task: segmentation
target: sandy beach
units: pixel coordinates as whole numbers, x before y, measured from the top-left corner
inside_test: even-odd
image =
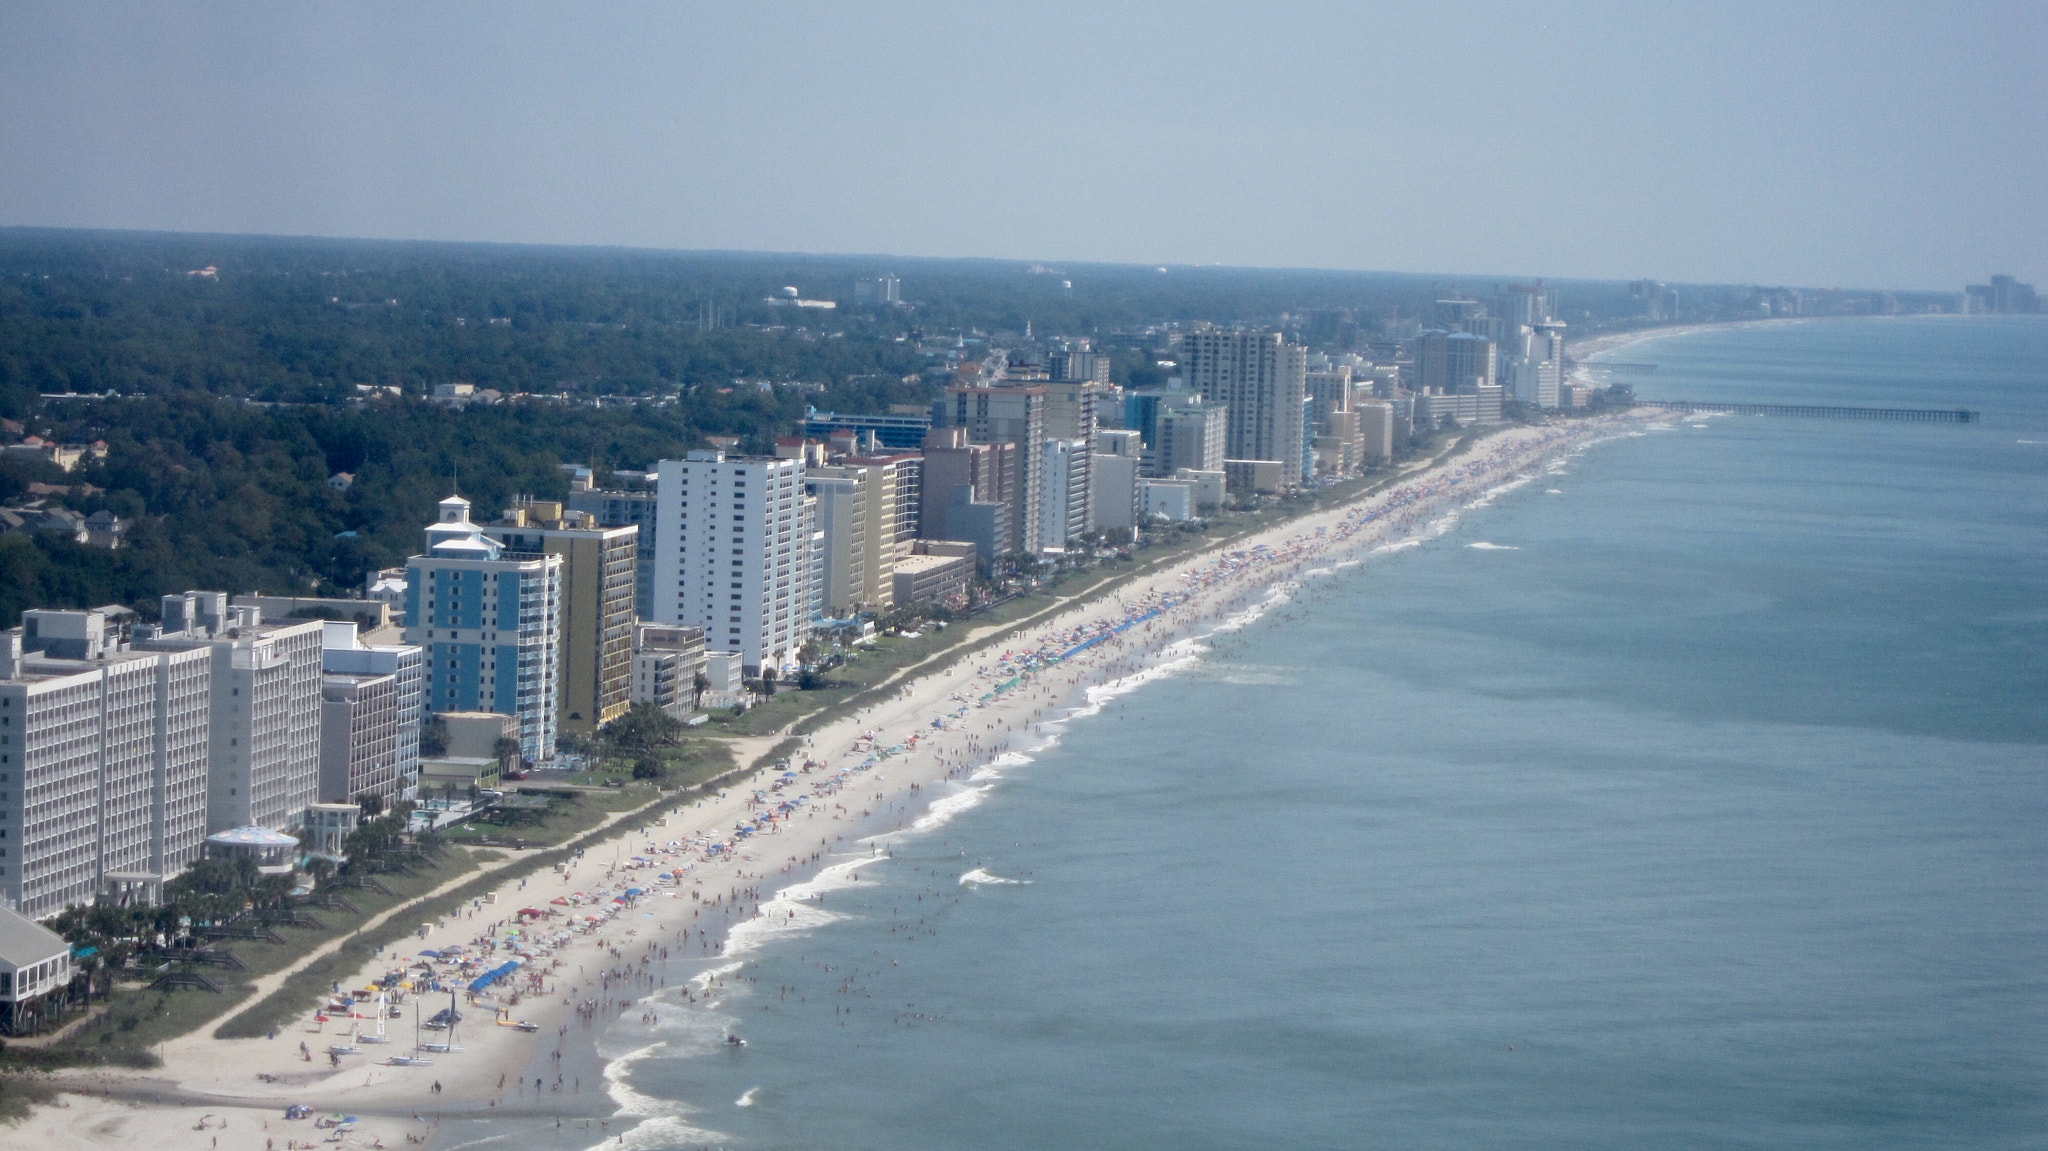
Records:
[[[887,699],[815,732],[787,770],[768,764],[713,796],[673,808],[659,826],[612,835],[561,868],[506,883],[459,914],[427,926],[338,984],[341,994],[402,971],[416,990],[379,1031],[374,1001],[323,1013],[315,1003],[269,1039],[217,1040],[202,1032],[163,1045],[164,1067],[148,1073],[75,1072],[57,1078],[73,1091],[8,1133],[12,1146],[281,1151],[297,1146],[386,1147],[442,1143],[441,1120],[479,1115],[528,1117],[536,1127],[572,1126],[595,1142],[634,1132],[630,1145],[664,1145],[689,1135],[622,1107],[594,1041],[708,997],[768,938],[830,922],[833,891],[851,885],[892,834],[932,829],[981,799],[975,773],[1034,734],[1032,725],[1066,720],[1200,652],[1199,637],[1244,624],[1287,600],[1293,582],[1449,531],[1459,512],[1537,478],[1547,463],[1665,417],[1647,412],[1491,432],[1436,466],[1414,471],[1376,493],[1167,565],[939,669],[908,679]],[[414,1026],[452,1003],[463,1016],[452,1034]],[[669,960],[708,960],[693,981],[668,987]],[[759,739],[738,748],[744,764],[770,743]],[[502,971],[484,992],[466,990],[476,977]],[[345,1128],[315,1125],[330,1116],[355,1117]],[[311,1108],[311,1118],[286,1119],[289,1105]],[[394,1065],[394,1055],[431,1061]]]

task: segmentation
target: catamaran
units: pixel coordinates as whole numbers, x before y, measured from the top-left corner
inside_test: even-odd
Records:
[[[380,990],[376,998],[376,1030],[374,1034],[358,1034],[354,1037],[358,1043],[379,1045],[390,1043],[390,1039],[384,1034],[386,1011],[386,993]]]

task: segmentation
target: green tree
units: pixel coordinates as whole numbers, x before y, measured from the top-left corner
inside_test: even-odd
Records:
[[[447,754],[448,730],[444,719],[437,715],[431,718],[422,728],[419,746],[419,754],[424,757],[439,757]]]

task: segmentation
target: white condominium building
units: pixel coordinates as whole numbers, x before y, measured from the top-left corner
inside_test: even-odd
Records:
[[[38,919],[101,898],[154,900],[163,884],[197,859],[205,835],[211,659],[207,651],[139,652],[130,650],[117,620],[126,609],[25,612],[22,627],[0,635],[0,900],[27,916]]]
[[[1041,493],[1038,500],[1040,519],[1039,539],[1041,548],[1063,548],[1068,542],[1079,538],[1094,526],[1089,520],[1091,470],[1089,466],[1092,435],[1087,439],[1048,439],[1042,445]]]
[[[681,460],[662,460],[658,466],[658,531],[654,607],[657,622],[701,626],[708,651],[737,653],[748,672],[758,675],[764,667],[780,670],[793,665],[810,629],[812,533],[806,508],[805,471],[802,459],[729,456],[722,450],[694,450]]]
[[[1562,322],[1545,321],[1530,327],[1523,327],[1517,334],[1516,356],[1508,361],[1513,396],[1525,404],[1546,409],[1558,408],[1563,372],[1564,344],[1566,327]]]
[[[265,623],[258,607],[228,605],[224,592],[190,592],[162,597],[162,626],[151,635],[138,631],[134,645],[140,650],[206,650],[212,655],[211,748],[208,776],[207,829],[209,833],[256,825],[279,831],[301,827],[307,806],[318,799],[322,689],[322,621],[315,619]]]
[[[356,623],[329,621],[323,627],[323,667],[326,677],[323,687],[323,723],[339,714],[330,707],[336,697],[335,678],[390,678],[396,720],[390,750],[394,791],[386,791],[382,773],[373,773],[377,784],[368,788],[386,800],[414,798],[418,772],[420,730],[424,717],[424,653],[418,646],[406,644],[369,644],[362,642]],[[326,760],[333,746],[330,734],[323,725],[323,799],[333,799],[334,791],[326,785],[331,771]],[[351,800],[364,790],[363,782],[352,770],[344,799]],[[375,758],[378,752],[352,746],[348,753],[352,763]],[[359,722],[352,709],[349,721],[352,727]]]

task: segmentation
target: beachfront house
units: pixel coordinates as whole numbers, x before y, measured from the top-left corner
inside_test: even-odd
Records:
[[[0,1033],[9,1036],[32,1034],[45,1019],[61,1013],[67,1001],[72,974],[71,947],[64,939],[26,917],[0,906]]]

